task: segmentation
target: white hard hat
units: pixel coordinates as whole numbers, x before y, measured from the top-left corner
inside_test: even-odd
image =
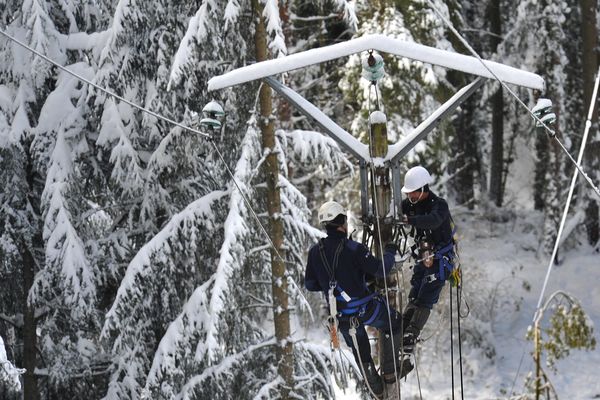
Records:
[[[346,211],[343,206],[338,203],[334,201],[328,201],[322,205],[319,209],[318,213],[318,217],[319,223],[325,223],[331,221],[341,214],[345,216],[347,215]]]
[[[405,176],[404,181],[404,187],[400,190],[404,193],[408,193],[413,192],[419,189],[432,182],[432,178],[428,171],[424,167],[420,166],[416,166],[408,170]]]

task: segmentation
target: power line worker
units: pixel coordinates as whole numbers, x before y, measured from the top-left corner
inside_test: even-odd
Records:
[[[432,178],[428,171],[420,165],[407,170],[402,191],[408,197],[402,201],[402,206],[404,223],[413,227],[411,234],[415,239],[413,254],[417,260],[411,280],[411,289],[409,295],[409,302],[403,313],[403,350],[409,353],[413,351],[415,343],[427,321],[433,305],[437,303],[442,289],[453,268],[454,256],[453,223],[447,202],[433,193],[429,188]]]
[[[331,318],[337,320],[339,330],[342,334],[346,343],[350,347],[370,389],[378,397],[383,395],[384,389],[381,377],[376,369],[372,358],[369,338],[364,326],[371,326],[379,329],[383,332],[384,344],[393,336],[397,338],[396,348],[400,348],[400,331],[401,315],[390,307],[391,328],[397,335],[390,335],[390,319],[388,315],[388,307],[383,297],[376,292],[371,291],[367,285],[367,275],[383,277],[390,274],[394,264],[394,256],[397,250],[396,245],[390,243],[385,246],[383,261],[373,256],[366,246],[347,237],[347,215],[345,209],[338,203],[331,201],[323,204],[318,211],[319,222],[326,230],[327,236],[311,247],[309,251],[305,275],[305,287],[310,291],[320,291],[324,293],[328,303]],[[382,363],[382,371],[387,382],[395,382],[394,366],[393,353],[390,349],[388,356]],[[351,328],[355,328],[356,332],[353,339]],[[397,373],[399,365],[397,360]]]

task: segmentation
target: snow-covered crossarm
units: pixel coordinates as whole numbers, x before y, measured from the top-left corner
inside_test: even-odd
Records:
[[[367,35],[359,38],[332,45],[314,49],[280,58],[261,62],[234,70],[208,80],[208,91],[216,90],[259,79],[361,52],[373,49],[377,51],[396,55],[427,63],[444,67],[487,78],[493,78],[492,74],[478,59],[474,57],[391,38],[381,35]],[[536,74],[491,61],[484,61],[487,66],[504,82],[542,91],[545,85],[542,77]]]
[[[385,161],[390,161],[394,163],[405,155],[420,141],[437,126],[442,119],[447,115],[453,112],[459,107],[462,102],[472,94],[476,90],[483,85],[483,80],[479,78],[460,90],[448,100],[432,114],[420,124],[407,136],[397,143],[389,147]]]
[[[319,109],[292,89],[285,86],[275,79],[267,76],[264,80],[276,91],[305,115],[313,120],[342,146],[348,151],[360,160],[370,160],[368,146],[364,144],[338,125]]]

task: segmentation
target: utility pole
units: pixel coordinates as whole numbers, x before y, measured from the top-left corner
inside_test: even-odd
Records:
[[[387,122],[387,118],[383,112],[377,110],[372,113],[369,118],[370,134],[370,147],[373,163],[371,186],[373,206],[375,212],[374,241],[375,253],[378,258],[383,260],[383,255],[382,251],[385,244],[391,241],[393,234],[393,218],[391,217],[390,206],[392,203],[392,192],[389,163],[384,164],[383,160],[388,153]],[[383,279],[377,279],[377,286],[381,288],[388,287],[388,288],[397,286],[397,274],[386,275],[385,283]],[[401,312],[399,301],[399,297],[395,291],[386,291],[388,303],[390,307]]]

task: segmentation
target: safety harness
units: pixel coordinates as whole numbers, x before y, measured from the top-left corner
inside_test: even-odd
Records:
[[[451,242],[437,249],[434,253],[428,257],[438,261],[438,269],[435,273],[425,276],[424,279],[429,283],[433,282],[437,280],[444,281],[451,276],[456,279],[454,260],[456,255],[455,250],[455,243],[454,236],[456,232],[456,228],[453,226]],[[422,259],[418,261],[424,261]]]
[[[362,298],[356,297],[350,297],[345,291],[337,282],[335,278],[335,272],[337,268],[341,251],[345,248],[347,239],[343,239],[335,250],[333,262],[333,266],[330,265],[326,258],[324,246],[324,239],[319,240],[319,251],[322,262],[329,276],[329,291],[328,289],[329,315],[330,325],[336,316],[350,316],[358,314],[360,317],[364,314],[367,304],[379,294],[374,292]],[[370,318],[364,323],[369,325],[375,318],[381,305],[378,302],[375,310]],[[345,307],[338,312],[337,307],[337,302],[346,303]],[[335,295],[336,289],[339,294]]]

